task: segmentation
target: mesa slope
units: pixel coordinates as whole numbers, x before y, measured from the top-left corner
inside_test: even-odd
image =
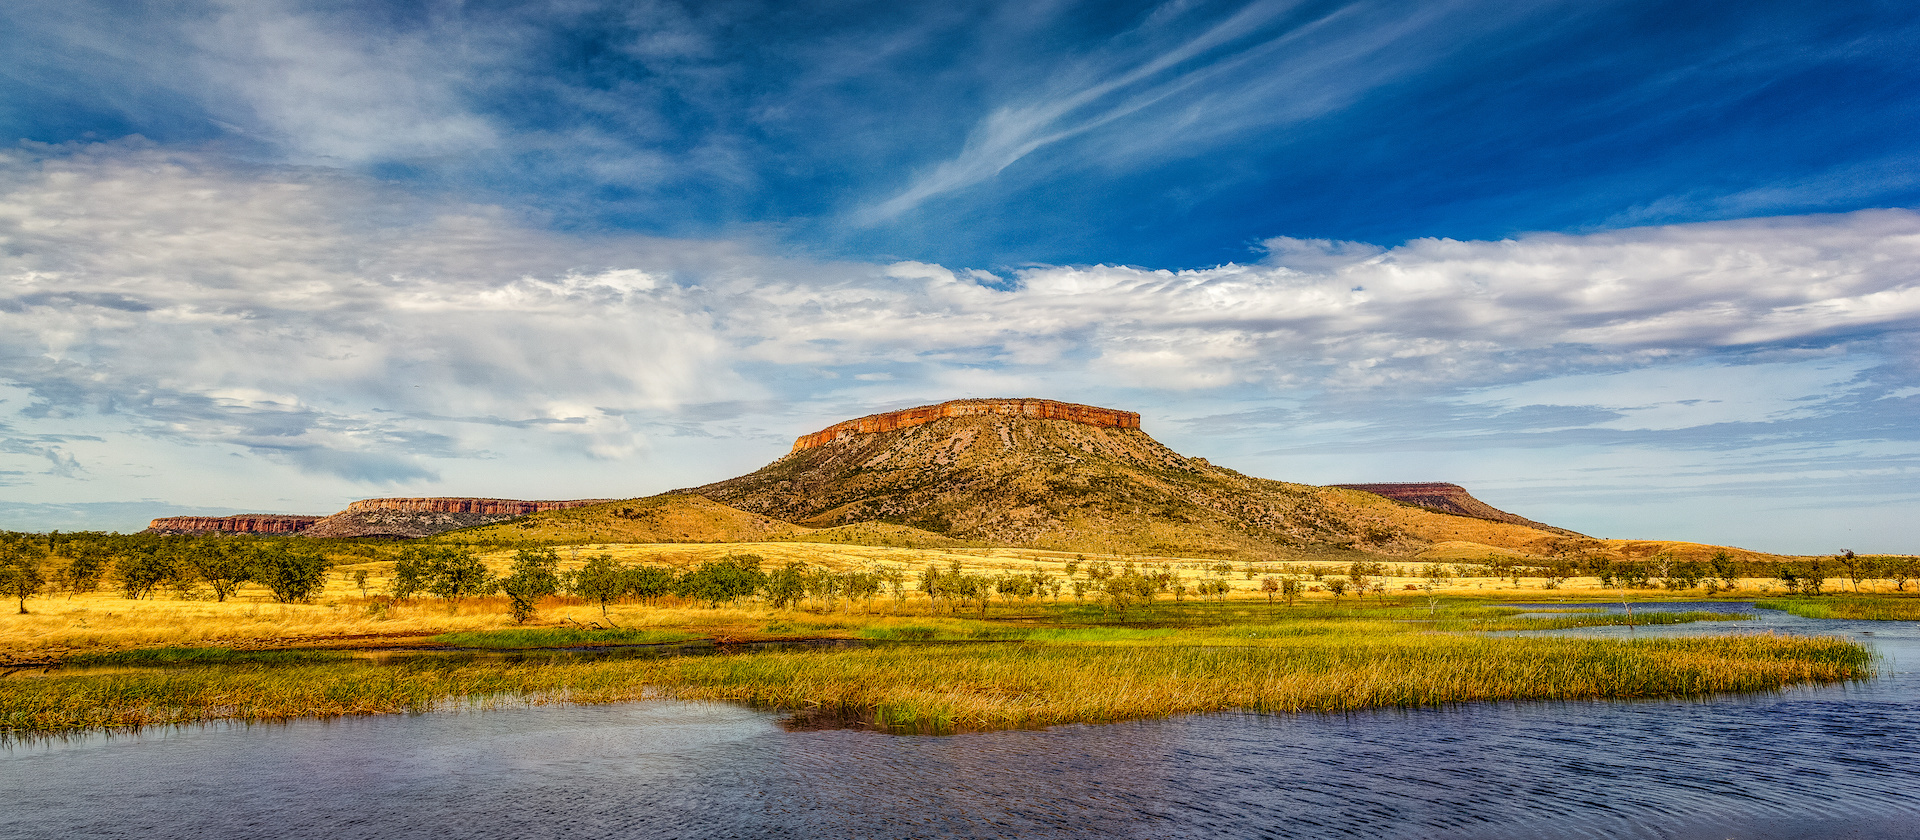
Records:
[[[1040,400],[978,400],[964,403],[1013,406],[1005,410],[947,411],[909,425],[851,420],[828,431],[855,427],[854,433],[804,435],[791,453],[754,473],[675,493],[699,495],[746,511],[815,528],[874,521],[902,524],[970,542],[1078,551],[1143,553],[1190,557],[1271,558],[1347,549],[1409,556],[1436,542],[1461,540],[1533,554],[1558,553],[1585,539],[1522,525],[1433,512],[1362,491],[1305,485],[1251,477],[1172,451],[1132,424],[1088,412],[1091,422],[1027,408]]]

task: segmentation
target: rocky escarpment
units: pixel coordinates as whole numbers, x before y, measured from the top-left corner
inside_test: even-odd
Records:
[[[1014,399],[966,399],[872,415],[838,423],[821,431],[799,437],[791,451],[796,452],[852,437],[893,431],[920,425],[947,418],[978,416],[999,416],[1063,420],[1103,428],[1136,429],[1140,428],[1140,415],[1136,413],[1036,398]]]
[[[394,511],[420,513],[444,513],[519,516],[604,503],[613,499],[596,499],[532,501],[490,498],[438,497],[396,497],[368,499],[353,502],[341,513],[364,513],[374,511]]]
[[[343,511],[318,521],[306,530],[307,536],[329,538],[366,537],[396,539],[420,538],[463,528],[490,524],[542,512],[562,510],[604,503],[606,499],[535,501],[490,498],[422,497],[418,498],[383,498],[354,501]]]
[[[221,517],[200,517],[196,516],[164,517],[151,520],[147,533],[178,534],[235,533],[250,534],[291,534],[303,532],[322,518],[317,516],[258,514],[241,514]]]
[[[1332,486],[1369,492],[1402,502],[1438,512],[1518,525],[1570,536],[1584,536],[1575,532],[1539,523],[1494,507],[1474,497],[1464,488],[1456,484],[1440,482],[1411,483],[1340,484]]]
[[[1140,430],[1137,413],[1040,400],[958,401],[862,418],[802,438],[788,455],[754,473],[686,491],[751,512],[818,528],[873,521],[903,525],[966,541],[1108,553],[1119,552],[1181,556],[1274,556],[1285,547],[1356,546],[1415,548],[1402,531],[1348,516],[1325,503],[1318,488],[1251,478],[1172,451]]]

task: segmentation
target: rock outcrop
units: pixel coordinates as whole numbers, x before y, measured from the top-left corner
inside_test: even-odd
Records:
[[[448,513],[519,516],[604,503],[613,499],[591,499],[552,501],[532,501],[490,498],[430,497],[410,498],[398,497],[359,500],[349,504],[343,513],[362,513],[379,510],[425,513]]]
[[[1440,482],[1411,483],[1340,484],[1331,486],[1364,491],[1434,511],[1533,528],[1569,536],[1584,536],[1574,532],[1536,522],[1496,508],[1472,496],[1465,488],[1455,484]]]
[[[291,534],[304,532],[322,517],[315,516],[259,514],[240,514],[222,517],[205,517],[191,516],[158,518],[151,520],[147,533],[178,534],[236,533],[241,534]]]
[[[599,499],[534,501],[488,498],[442,497],[403,497],[368,499],[351,502],[345,510],[316,522],[305,531],[308,536],[326,538],[368,537],[394,539],[408,539],[430,536],[457,529],[490,524],[542,512],[563,510],[604,503],[611,500]]]
[[[872,415],[838,423],[821,431],[798,437],[791,451],[796,452],[851,437],[894,431],[947,418],[978,416],[1002,416],[1065,420],[1102,428],[1135,429],[1140,428],[1140,415],[1136,413],[1036,398],[1017,399],[966,399]]]

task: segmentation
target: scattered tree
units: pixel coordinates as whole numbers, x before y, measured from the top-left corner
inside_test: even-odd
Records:
[[[307,547],[293,548],[284,541],[275,541],[262,546],[256,557],[256,562],[250,578],[267,587],[277,602],[286,603],[309,600],[322,589],[331,563],[319,550]]]
[[[509,598],[511,610],[516,623],[523,623],[535,613],[539,599],[555,594],[559,588],[559,580],[556,572],[559,561],[557,553],[551,548],[524,549],[516,553],[507,576],[499,580],[498,587]]]
[[[46,582],[42,568],[47,552],[46,548],[27,535],[0,535],[0,593],[18,600],[18,614],[28,614],[25,602],[28,597],[38,594]]]

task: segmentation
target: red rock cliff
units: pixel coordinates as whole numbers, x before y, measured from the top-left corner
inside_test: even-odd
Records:
[[[170,517],[156,518],[150,522],[149,530],[159,532],[194,533],[247,533],[280,534],[297,533],[305,530],[322,517],[286,515],[244,514],[224,517]]]
[[[350,503],[343,513],[350,514],[384,510],[424,513],[454,513],[519,516],[548,511],[580,507],[614,500],[608,499],[590,499],[555,501],[533,501],[481,498],[434,497],[430,498],[384,498],[360,500]]]
[[[1039,419],[1059,419],[1102,427],[1136,429],[1140,427],[1140,415],[1136,413],[1042,399],[967,399],[867,416],[836,424],[816,433],[800,436],[791,451],[800,451],[854,435],[878,433],[924,424],[943,418],[988,415],[1021,416]]]

